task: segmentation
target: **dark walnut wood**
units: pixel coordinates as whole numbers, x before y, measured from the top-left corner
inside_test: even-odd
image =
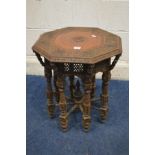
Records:
[[[88,131],[90,127],[91,121],[91,107],[95,106],[94,102],[99,99],[101,103],[99,109],[100,119],[103,123],[107,117],[108,109],[108,85],[111,75],[110,71],[114,68],[122,53],[121,40],[119,36],[98,28],[73,27],[66,28],[60,29],[42,34],[38,40],[32,48],[38,59],[40,63],[45,69],[45,76],[47,80],[47,89],[48,111],[49,115],[52,117],[54,116],[54,112],[55,106],[54,99],[59,104],[60,110],[59,121],[60,119],[60,125],[63,131],[67,131],[68,127],[68,118],[71,113],[76,110],[80,110],[82,113],[82,123],[84,131]],[[95,94],[96,83],[95,85],[95,74],[102,71],[102,92],[98,99]],[[70,96],[65,96],[65,79],[67,76],[70,82],[69,88],[70,92]],[[52,91],[52,78],[55,89]],[[67,105],[72,102],[73,103],[71,108]],[[113,62],[110,58],[114,57]]]

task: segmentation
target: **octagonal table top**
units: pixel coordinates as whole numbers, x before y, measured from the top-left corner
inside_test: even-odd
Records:
[[[60,62],[81,63],[92,64],[122,53],[122,51],[121,38],[118,36],[107,31],[98,28],[82,27],[69,27],[65,28],[59,29],[53,31],[47,32],[41,35],[40,37],[33,46],[32,49],[33,51],[38,53],[42,56],[43,56],[47,59],[52,62]]]

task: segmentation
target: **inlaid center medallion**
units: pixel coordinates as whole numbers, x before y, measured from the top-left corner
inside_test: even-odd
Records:
[[[55,42],[54,42],[56,46],[60,48],[65,50],[65,49],[69,51],[69,50],[82,51],[83,51],[99,47],[101,45],[101,41],[103,46],[103,38],[100,37],[102,36],[92,33],[92,31],[76,30],[69,30],[71,31],[66,31],[56,36]]]
[[[73,41],[77,43],[81,43],[85,41],[86,38],[85,38],[81,36],[77,37],[75,37],[74,36]]]

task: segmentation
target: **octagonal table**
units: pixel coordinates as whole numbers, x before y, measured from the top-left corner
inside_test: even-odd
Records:
[[[44,68],[45,72],[45,76],[47,80],[47,94],[48,110],[49,116],[53,117],[54,113],[55,105],[54,97],[60,108],[60,124],[63,131],[66,131],[68,127],[68,115],[76,109],[80,109],[82,113],[82,122],[84,130],[87,131],[89,130],[91,119],[91,106],[95,100],[95,74],[102,71],[102,93],[100,96],[101,102],[99,110],[100,116],[100,120],[103,121],[106,119],[108,110],[108,83],[111,76],[110,72],[114,67],[122,53],[121,37],[118,36],[107,31],[98,28],[82,27],[66,27],[68,28],[57,29],[57,30],[48,32],[41,35],[32,48],[37,57],[41,64]],[[66,96],[64,91],[65,85],[65,76],[69,77],[70,85],[70,97]],[[73,106],[68,110],[68,103],[72,102]],[[53,91],[52,82],[52,77],[55,88]],[[115,57],[112,62],[110,58]],[[44,60],[41,58],[44,57]]]

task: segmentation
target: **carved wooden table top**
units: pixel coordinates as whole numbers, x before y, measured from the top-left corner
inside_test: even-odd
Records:
[[[33,50],[43,56],[47,59],[52,62],[64,62],[73,63],[71,62],[78,63],[93,64],[103,60],[122,53],[121,40],[119,36],[98,28],[78,27],[67,27],[69,28],[64,28],[42,34],[32,48]]]

